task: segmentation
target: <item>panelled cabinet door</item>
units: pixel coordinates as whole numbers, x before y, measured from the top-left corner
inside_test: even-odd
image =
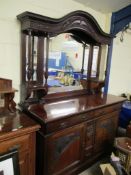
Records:
[[[103,115],[103,117],[97,120],[96,121],[96,127],[95,144],[95,152],[101,152],[110,151],[111,147],[112,144],[113,146],[113,141],[115,136],[118,122],[118,112],[112,112],[114,113],[110,113],[106,115]]]
[[[0,152],[3,153],[7,152],[12,149],[18,147],[19,158],[20,174],[21,175],[27,175],[31,174],[32,175],[36,172],[34,172],[34,167],[32,167],[33,163],[32,162],[34,157],[33,156],[33,149],[32,144],[35,144],[33,143],[35,142],[31,143],[30,141],[31,137],[33,141],[33,139],[31,134],[29,135],[30,134],[26,135],[10,139],[3,141],[0,143]]]
[[[67,172],[71,169],[70,168],[77,166],[79,163],[83,158],[83,147],[82,149],[84,142],[83,136],[84,138],[84,124],[80,124],[71,128],[66,129],[63,131],[62,131],[55,133],[47,138],[47,168],[46,175],[48,171],[48,175],[52,175],[64,173],[65,174],[70,174]]]

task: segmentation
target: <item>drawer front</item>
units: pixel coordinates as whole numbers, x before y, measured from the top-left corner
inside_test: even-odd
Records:
[[[57,121],[51,122],[46,124],[46,131],[44,132],[49,133],[56,131],[62,130],[63,129],[74,125],[85,121],[92,120],[96,118],[104,115],[115,111],[119,111],[121,106],[121,104],[116,104],[114,105],[108,106],[98,109],[91,111],[85,113],[72,116],[68,117],[68,118]]]
[[[49,133],[56,131],[61,130],[65,128],[69,127],[82,122],[89,120],[93,118],[93,111],[92,111],[85,113],[72,116],[70,118],[64,119],[63,120],[49,123],[46,125],[46,132]]]
[[[121,104],[116,104],[114,105],[113,105],[105,107],[98,109],[94,110],[94,117],[98,117],[112,112],[119,111],[121,107]]]
[[[23,136],[15,138],[5,141],[1,142],[0,145],[0,152],[3,153],[10,150],[14,148],[18,148],[19,152],[23,152],[29,149],[29,135],[24,135],[26,136]]]

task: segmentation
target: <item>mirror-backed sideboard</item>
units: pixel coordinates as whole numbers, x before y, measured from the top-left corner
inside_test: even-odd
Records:
[[[77,174],[88,167],[98,159],[105,153],[110,153],[117,130],[119,113],[121,108],[122,102],[126,99],[102,93],[102,88],[104,88],[108,60],[105,58],[103,75],[101,80],[100,78],[102,49],[105,44],[109,48],[112,38],[112,36],[103,32],[95,19],[88,13],[81,11],[74,11],[61,18],[55,19],[29,12],[25,12],[17,16],[21,23],[21,80],[21,98],[20,107],[28,116],[36,120],[41,126],[41,128],[37,134],[37,147],[36,152],[37,156],[36,167],[36,175],[70,175]],[[83,51],[82,66],[79,73],[80,83],[80,89],[76,89],[73,84],[70,86],[65,86],[53,87],[53,91],[50,90],[51,88],[48,83],[49,73],[49,54],[51,38],[63,33],[69,34],[71,38],[75,39],[78,42],[83,44]],[[92,76],[92,70],[94,50],[95,47],[99,48],[96,70],[96,77]],[[85,50],[87,46],[89,50],[87,68],[86,74],[83,75],[83,66],[85,58]],[[74,77],[73,73],[68,70],[67,73]],[[74,78],[77,83],[78,80]]]

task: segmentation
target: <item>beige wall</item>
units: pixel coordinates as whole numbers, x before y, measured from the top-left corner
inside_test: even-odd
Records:
[[[111,69],[109,85],[109,93],[117,95],[119,95],[122,93],[130,93],[131,95],[131,30],[130,33],[125,33],[124,36],[124,41],[122,42],[120,42],[120,38],[121,32],[116,35],[118,36],[114,39],[113,50],[112,61],[111,65]]]
[[[16,16],[21,13],[25,11],[29,11],[34,12],[39,14],[57,18],[61,17],[70,12],[76,10],[81,10],[86,11],[94,16],[103,30],[107,32],[109,31],[110,21],[110,14],[108,15],[103,14],[94,10],[85,7],[74,1],[70,0],[0,0],[0,77],[12,79],[13,81],[13,87],[19,90],[20,84],[20,23],[17,21]],[[16,93],[15,101],[19,103],[19,92]]]

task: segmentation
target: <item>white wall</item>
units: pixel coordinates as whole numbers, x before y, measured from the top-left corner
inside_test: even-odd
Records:
[[[94,16],[103,30],[107,32],[109,31],[110,21],[110,14],[106,15],[86,7],[72,0],[0,0],[0,77],[12,79],[13,81],[13,87],[19,90],[20,86],[20,24],[18,20],[17,22],[16,16],[21,13],[25,11],[28,11],[52,17],[57,18],[61,17],[70,12],[76,10],[81,10],[86,11]],[[19,103],[19,92],[16,93],[15,101]]]
[[[114,39],[113,50],[112,61],[111,65],[111,69],[109,85],[109,93],[117,95],[119,95],[122,93],[130,93],[131,95],[131,32],[129,33],[124,33],[124,41],[122,42],[120,42],[120,37],[121,33],[122,32],[118,33],[116,38]]]
[[[69,46],[70,42],[69,40],[65,38],[66,32],[65,34],[61,34],[56,37],[53,38],[50,42],[49,46],[50,46],[49,50],[52,51],[61,51],[67,54],[65,55],[68,57],[68,61],[72,64],[70,65],[73,65],[74,70],[77,71],[81,71],[82,63],[82,59],[83,49],[82,44],[81,44],[73,39],[71,39],[71,43],[73,41],[74,43],[73,44]],[[76,52],[78,54],[78,58],[75,57]]]

